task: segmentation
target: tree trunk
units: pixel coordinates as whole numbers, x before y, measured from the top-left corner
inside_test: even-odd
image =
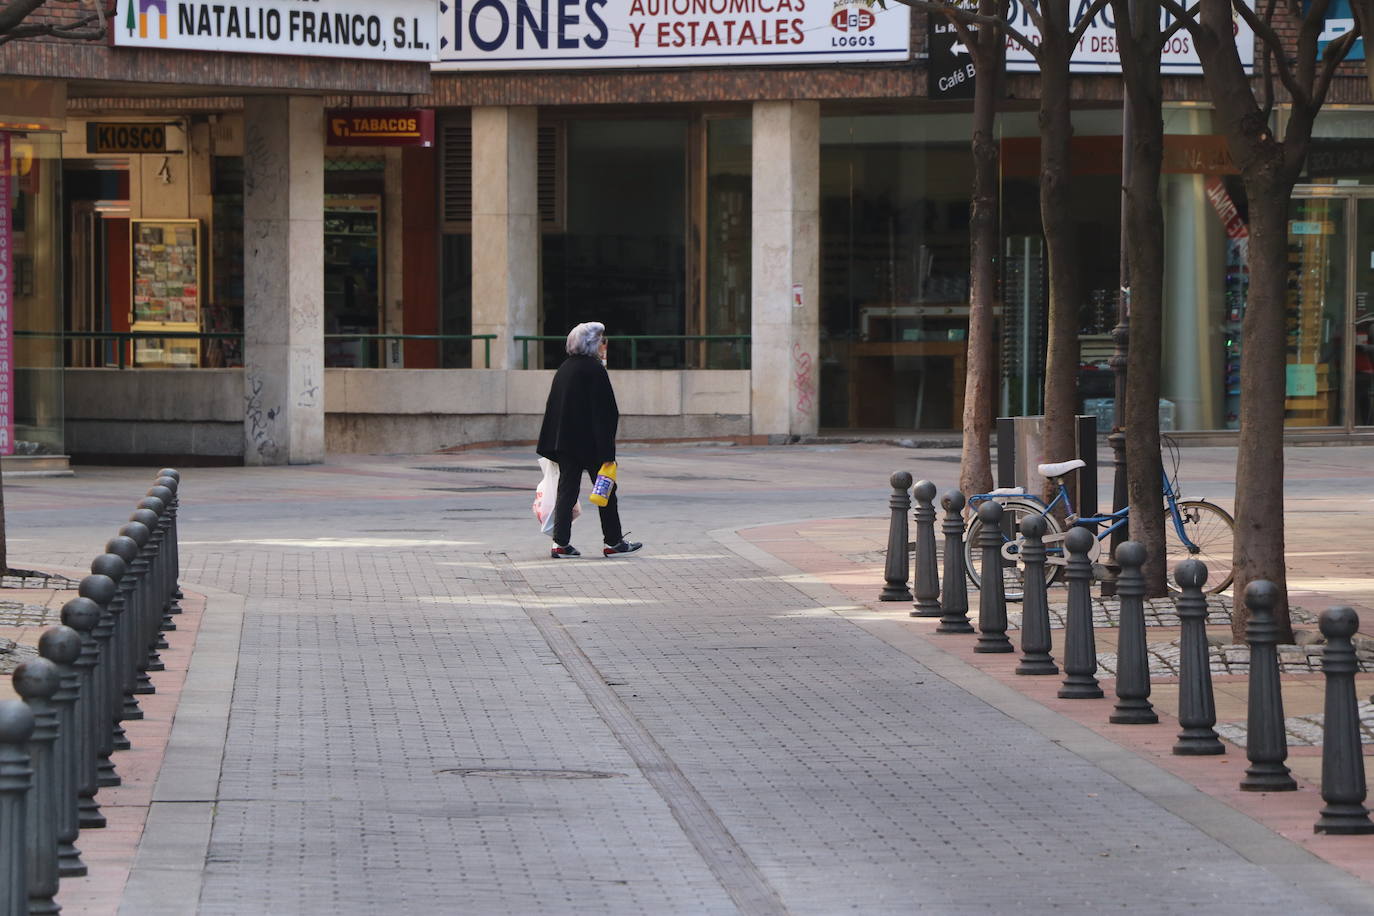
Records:
[[[1283,502],[1284,459],[1283,446],[1286,387],[1286,360],[1287,225],[1289,200],[1294,182],[1282,176],[1281,168],[1259,166],[1244,175],[1249,207],[1249,290],[1241,330],[1241,412],[1236,474],[1235,605],[1231,628],[1236,641],[1242,643],[1249,614],[1240,597],[1249,581],[1264,578],[1277,584],[1281,602],[1274,612],[1281,629],[1280,642],[1293,642],[1287,602]]]
[[[1141,543],[1147,551],[1144,572],[1148,597],[1167,595],[1163,501],[1161,497],[1161,463],[1158,407],[1161,385],[1161,369],[1164,257],[1164,221],[1160,195],[1163,136],[1158,40],[1159,5],[1142,2],[1138,7],[1139,19],[1135,25],[1141,45],[1154,49],[1152,59],[1135,61],[1136,66],[1122,66],[1132,131],[1125,205],[1130,272],[1127,378],[1123,416],[1131,539]]]
[[[1041,138],[1041,176],[1040,197],[1043,227],[1048,253],[1049,307],[1044,389],[1043,461],[1052,462],[1066,461],[1075,456],[1075,422],[1079,352],[1079,281],[1074,248],[1074,230],[1071,212],[1069,155],[1072,131],[1070,114],[1067,33],[1067,4],[1046,2],[1041,8],[1047,23],[1042,31],[1041,94],[1039,118]],[[1044,493],[1051,496],[1054,488],[1046,480]]]
[[[993,488],[990,449],[997,376],[996,335],[993,308],[997,290],[997,262],[999,231],[998,149],[994,129],[999,92],[1003,39],[1000,32],[986,27],[977,33],[974,51],[976,67],[972,146],[973,166],[970,225],[970,302],[964,403],[960,487],[965,494],[986,493]],[[983,0],[990,16],[996,4]]]
[[[9,572],[7,554],[7,532],[5,515],[4,494],[3,485],[0,483],[0,576]]]

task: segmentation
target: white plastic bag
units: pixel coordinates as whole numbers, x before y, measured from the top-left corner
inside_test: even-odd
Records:
[[[538,460],[543,475],[537,487],[532,508],[534,514],[541,524],[541,532],[552,537],[554,526],[554,515],[560,471],[558,464],[541,456]],[[575,520],[581,514],[580,505],[575,502],[572,515]]]

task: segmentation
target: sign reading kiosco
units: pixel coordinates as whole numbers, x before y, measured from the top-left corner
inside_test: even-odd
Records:
[[[438,64],[440,70],[648,67],[908,60],[909,56],[909,7],[891,2],[887,9],[859,0],[440,0]]]
[[[111,39],[116,46],[426,62],[433,60],[437,44],[434,0],[388,0],[384,5],[373,0],[243,0],[239,2],[194,2],[190,0],[119,0],[110,24]]]

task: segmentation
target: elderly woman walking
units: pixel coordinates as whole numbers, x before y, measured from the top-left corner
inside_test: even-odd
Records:
[[[569,355],[556,372],[548,398],[536,452],[559,465],[559,481],[555,506],[552,557],[556,559],[582,555],[570,542],[573,508],[577,502],[584,473],[594,481],[602,463],[615,461],[615,437],[620,415],[605,363],[606,349],[605,326],[597,321],[578,324],[568,335],[566,349]],[[599,509],[606,557],[637,551],[643,544],[624,540],[618,512],[618,498],[614,487],[607,503]]]

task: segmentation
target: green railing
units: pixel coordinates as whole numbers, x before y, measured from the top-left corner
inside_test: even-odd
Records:
[[[325,342],[347,340],[380,341],[398,340],[403,341],[463,341],[470,342],[480,340],[484,345],[484,368],[490,368],[492,342],[499,336],[494,334],[469,335],[445,334],[324,334]]]
[[[749,350],[750,334],[730,335],[622,335],[618,334],[608,338],[610,347],[614,351],[621,343],[628,343],[630,351],[629,369],[638,369],[638,344],[645,342],[717,343],[735,343],[739,345],[740,369],[749,369]],[[522,368],[529,369],[529,343],[566,342],[566,335],[516,335],[512,339],[521,345]]]
[[[124,369],[130,365],[128,355],[129,345],[138,340],[154,340],[173,339],[205,341],[222,340],[234,340],[242,344],[244,332],[126,331],[84,331],[47,332],[15,331],[15,338],[70,340],[79,341],[116,342],[117,368]],[[399,340],[404,341],[482,341],[484,345],[484,368],[490,368],[492,341],[497,339],[497,335],[411,334],[325,334],[324,341],[362,340],[367,341]]]

